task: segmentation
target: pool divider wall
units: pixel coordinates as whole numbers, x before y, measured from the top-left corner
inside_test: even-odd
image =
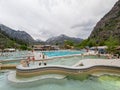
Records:
[[[16,69],[16,65],[1,65],[0,68],[0,70],[11,69]]]
[[[27,74],[23,73],[25,74],[17,72],[17,74],[16,72],[17,78],[28,78],[42,75],[56,74],[58,74],[66,76],[65,78],[69,79],[73,79],[78,80],[79,79],[80,80],[84,80],[89,77],[89,74],[87,73],[76,73],[64,71],[58,70],[47,70],[49,71],[44,70],[46,71],[41,71]]]
[[[120,67],[116,67],[106,66],[95,66],[88,68],[81,69],[79,68],[80,69],[76,68],[78,69],[73,68],[69,68],[59,67],[53,67],[55,66],[51,67],[46,67],[48,66],[40,68],[34,69],[22,69],[24,70],[20,69],[17,68],[16,73],[17,77],[30,77],[42,75],[47,74],[60,74],[64,75],[71,76],[71,75],[76,77],[77,76],[86,76],[87,78],[87,76],[92,74],[95,73],[100,72],[104,72],[113,73],[113,72],[117,74],[120,74]]]
[[[0,63],[7,63],[16,62],[20,62],[22,60],[28,60],[26,59],[19,59],[17,60],[0,60]]]

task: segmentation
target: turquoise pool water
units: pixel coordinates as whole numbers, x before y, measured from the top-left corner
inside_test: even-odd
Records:
[[[41,81],[40,79],[39,81],[32,83],[16,84],[8,82],[6,78],[7,77],[7,73],[0,73],[0,90],[9,90],[7,89],[12,90],[120,90],[120,77],[115,76],[103,75],[105,76],[96,77],[90,76],[90,77],[83,80],[79,80],[69,79],[65,78],[60,80],[46,79]]]
[[[3,53],[3,55],[0,54],[0,60],[12,60],[25,59],[27,55],[28,55],[32,52],[28,51],[16,51],[18,52],[13,52]],[[61,50],[59,51],[43,51],[43,52],[47,57],[51,57],[64,56],[71,55],[84,53],[84,51],[80,51],[70,50]],[[41,51],[39,52],[36,51],[36,53],[41,53]]]
[[[72,55],[77,54],[81,54],[85,52],[83,51],[78,51],[72,50],[74,51],[70,50],[65,50],[61,51],[48,51],[42,52],[49,57],[62,56]]]

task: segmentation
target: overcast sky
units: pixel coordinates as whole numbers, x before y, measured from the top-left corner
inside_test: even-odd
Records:
[[[49,38],[49,37],[56,36],[61,34],[65,34],[69,36],[75,37],[84,38],[84,39],[88,37],[96,24],[113,6],[118,0],[0,0],[0,23],[10,27],[14,29],[23,31],[23,30],[30,34],[30,35],[34,37],[34,39],[40,39],[45,40]]]

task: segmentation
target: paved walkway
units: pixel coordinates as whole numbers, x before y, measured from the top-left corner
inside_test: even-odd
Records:
[[[100,65],[111,66],[115,66],[120,67],[120,59],[84,59],[86,60],[82,60],[75,64],[74,67],[80,67],[80,64],[83,64],[83,67],[88,67]]]

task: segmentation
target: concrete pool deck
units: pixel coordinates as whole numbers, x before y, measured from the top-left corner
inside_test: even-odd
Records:
[[[120,67],[120,59],[83,59],[85,60],[80,60],[79,62],[72,66],[76,67],[80,67],[80,63],[81,64],[85,65],[81,67],[85,67],[96,66],[98,65],[99,67],[99,65],[112,66]]]

